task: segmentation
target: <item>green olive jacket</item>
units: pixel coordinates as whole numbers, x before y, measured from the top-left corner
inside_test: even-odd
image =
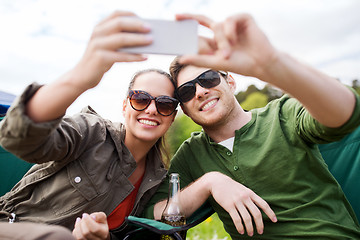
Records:
[[[136,167],[136,162],[124,143],[125,131],[123,124],[109,121],[102,118],[89,107],[72,117],[63,117],[50,122],[40,123],[35,123],[25,115],[25,104],[41,86],[37,84],[32,84],[24,92],[12,105],[0,125],[0,143],[2,147],[22,159],[35,164],[15,186],[12,190],[0,198],[0,211],[15,215],[15,221],[27,221],[61,225],[73,230],[75,219],[85,212],[90,213],[98,211],[103,211],[108,215],[130,194],[134,187],[128,179]],[[166,171],[157,152],[151,150],[148,155],[145,174],[136,198],[135,205],[130,215],[139,216],[146,203],[155,192],[158,186],[165,177]],[[112,232],[116,233],[123,232],[126,224],[124,224]],[[9,221],[4,215],[0,215],[0,221]]]

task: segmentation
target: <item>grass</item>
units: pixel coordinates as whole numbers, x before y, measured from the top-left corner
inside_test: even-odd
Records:
[[[229,234],[225,232],[223,225],[218,216],[215,212],[214,214],[203,222],[192,228],[188,230],[186,238],[188,240],[231,240],[231,238]]]

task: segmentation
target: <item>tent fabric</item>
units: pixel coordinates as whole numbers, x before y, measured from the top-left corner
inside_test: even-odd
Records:
[[[0,90],[0,115],[4,115],[14,100],[16,96],[13,94],[5,92]]]
[[[0,146],[0,183],[1,181],[0,188],[0,196],[4,195],[7,192],[11,190],[11,189],[23,176],[32,166],[33,164],[22,160],[16,157],[16,156],[5,150]]]
[[[14,186],[31,167],[33,164],[23,161],[4,149],[0,145],[0,196],[4,195],[7,192]],[[3,119],[9,107],[12,103],[16,96],[12,94],[4,92],[5,91],[0,91],[0,121]]]

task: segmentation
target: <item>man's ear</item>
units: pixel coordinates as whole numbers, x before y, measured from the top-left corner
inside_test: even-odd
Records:
[[[230,75],[228,75],[226,80],[231,89],[234,94],[236,90],[236,82],[232,76],[233,75],[228,74]]]
[[[182,105],[184,104],[180,104],[180,106],[182,110],[185,115],[189,116],[187,113],[187,112],[184,106]]]

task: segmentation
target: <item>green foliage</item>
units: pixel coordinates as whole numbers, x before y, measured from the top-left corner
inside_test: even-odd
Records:
[[[236,98],[239,103],[240,103],[246,100],[247,96],[251,94],[252,93],[261,91],[254,85],[249,85],[246,91],[243,92],[241,91],[235,95]]]
[[[181,113],[181,114],[177,116],[171,127],[169,129],[166,135],[166,137],[170,150],[170,155],[172,156],[183,142],[190,137],[192,132],[197,131],[201,131],[202,127],[193,122],[190,118],[185,115],[185,114]]]
[[[244,110],[250,110],[254,108],[258,108],[263,107],[268,103],[268,96],[260,92],[254,92],[247,96],[246,100],[240,103],[240,104]]]
[[[206,220],[198,225],[188,230],[186,238],[188,240],[220,240],[231,239],[230,235],[225,231],[222,223],[217,214],[215,213],[210,217]]]

